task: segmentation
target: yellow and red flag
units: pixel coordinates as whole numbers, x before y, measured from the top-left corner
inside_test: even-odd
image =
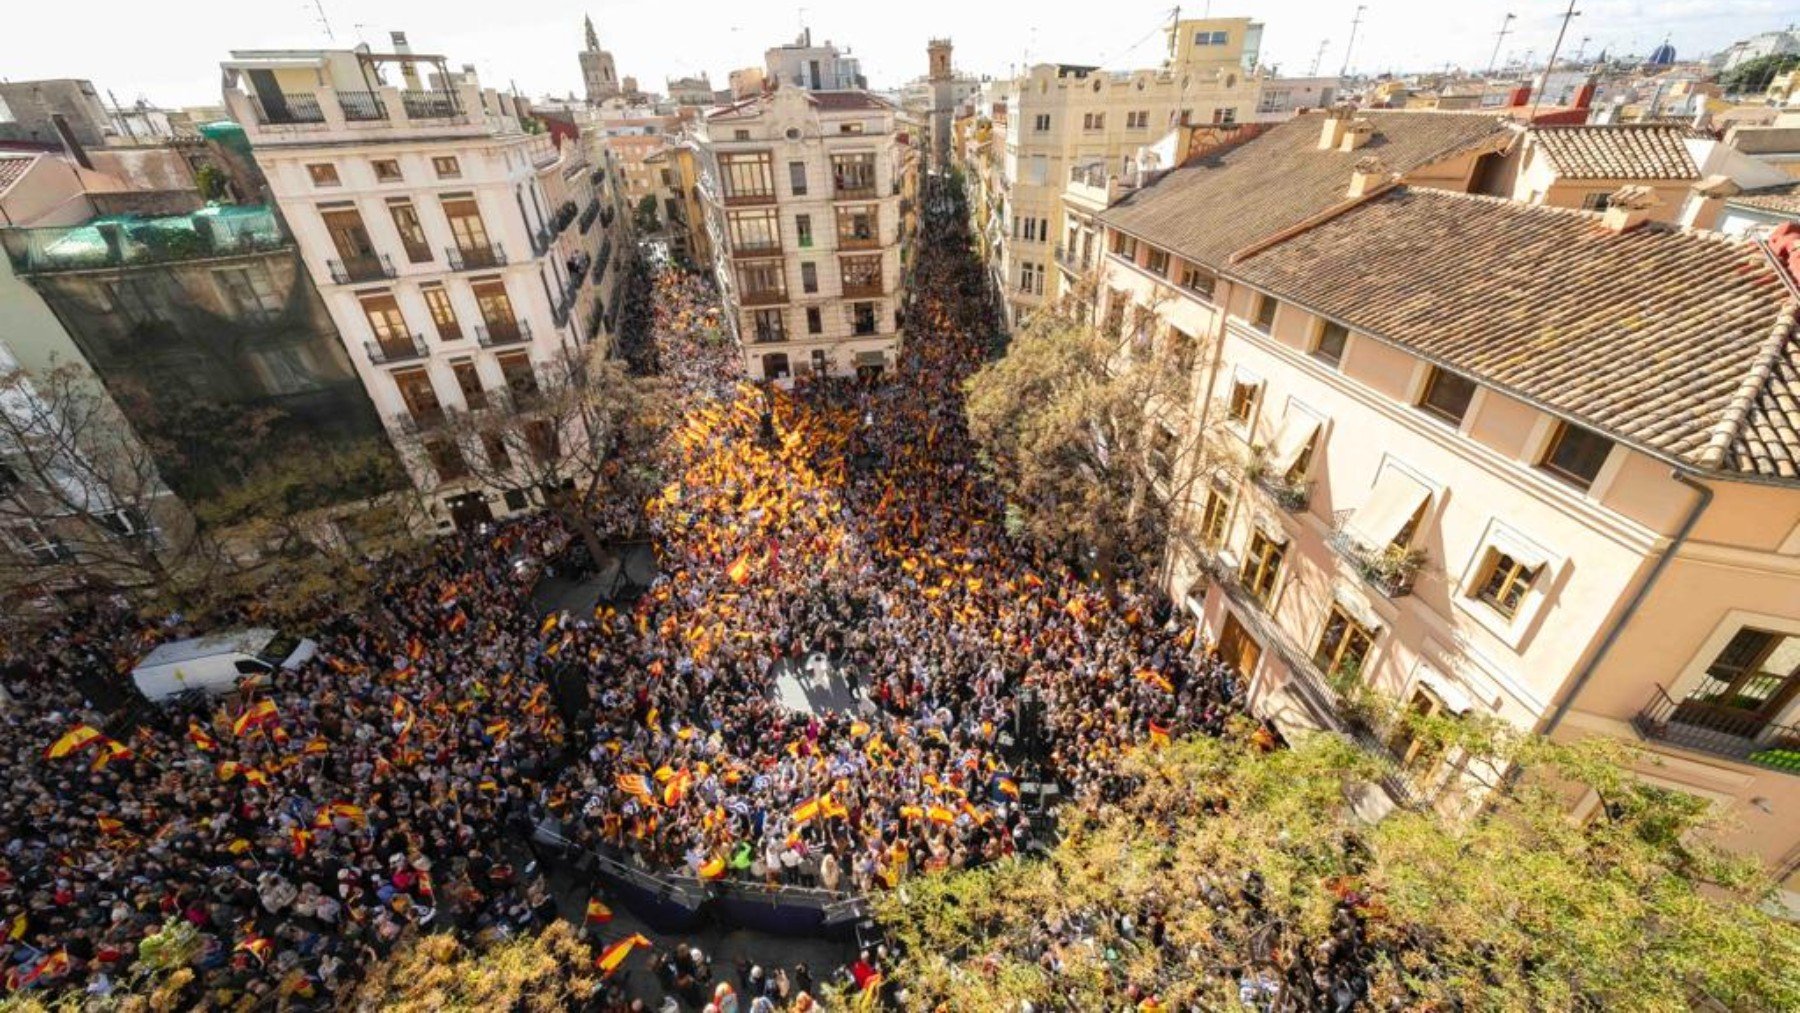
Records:
[[[739,555],[733,563],[726,569],[726,575],[733,584],[740,585],[746,584],[750,578],[750,557],[747,552]]]
[[[198,749],[208,752],[216,750],[217,742],[213,737],[196,723],[190,721],[187,731],[187,737]]]
[[[607,947],[595,961],[596,968],[602,971],[604,976],[609,976],[616,971],[637,947],[650,947],[652,942],[641,934],[633,934]]]
[[[698,873],[700,879],[709,881],[723,878],[726,873],[727,865],[724,858],[716,856],[700,866]]]
[[[597,898],[591,898],[586,905],[585,920],[587,924],[606,924],[613,920],[613,914],[609,907]]]
[[[46,748],[43,757],[47,760],[63,758],[88,746],[103,738],[104,734],[97,729],[85,724],[78,724]]]
[[[1151,745],[1157,747],[1167,746],[1170,741],[1170,727],[1151,720],[1148,726],[1148,738]]]
[[[797,826],[801,826],[819,817],[822,811],[821,800],[815,796],[795,809],[791,815],[791,821]]]

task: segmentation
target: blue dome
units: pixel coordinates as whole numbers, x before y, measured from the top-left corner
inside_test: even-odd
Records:
[[[1648,64],[1655,66],[1669,66],[1676,62],[1676,51],[1671,44],[1666,41],[1656,48],[1649,57]]]

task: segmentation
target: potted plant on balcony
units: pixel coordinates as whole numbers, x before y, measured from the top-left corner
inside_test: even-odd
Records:
[[[1421,549],[1390,544],[1378,550],[1364,553],[1356,561],[1357,570],[1362,577],[1390,596],[1409,591],[1417,574],[1427,562],[1427,554]]]
[[[1288,475],[1275,474],[1268,459],[1269,451],[1265,445],[1257,445],[1251,448],[1249,459],[1243,468],[1245,477],[1269,494],[1281,508],[1290,513],[1302,511],[1308,505],[1310,488],[1307,482],[1294,480]]]

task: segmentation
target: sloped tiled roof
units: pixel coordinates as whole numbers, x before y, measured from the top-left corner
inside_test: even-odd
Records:
[[[1377,157],[1389,172],[1406,173],[1491,139],[1510,135],[1510,129],[1491,113],[1370,110],[1356,114],[1372,122],[1375,130],[1365,145],[1352,152],[1318,149],[1325,112],[1306,113],[1192,166],[1173,170],[1154,184],[1129,195],[1099,216],[1106,224],[1191,260],[1219,268],[1237,250],[1302,222],[1345,199],[1354,166],[1364,158]]]
[[[40,156],[34,155],[14,155],[0,154],[0,193],[4,193],[23,176],[29,167]]]
[[[1603,227],[1600,214],[1526,205],[1495,198],[1399,187],[1244,258],[1231,273],[1282,298],[1656,452],[1706,470],[1790,481],[1800,480],[1800,344],[1795,335],[1796,301],[1787,283],[1758,246],[1715,235],[1648,223],[1621,235]]]
[[[1618,124],[1534,128],[1529,135],[1560,177],[1569,179],[1674,180],[1699,178],[1699,170],[1683,141],[1692,136],[1690,128],[1665,125]]]
[[[1748,207],[1776,213],[1800,216],[1800,180],[1792,183],[1748,190],[1727,198],[1726,204]]]
[[[812,91],[808,93],[809,97],[818,108],[825,111],[870,110],[885,110],[894,108],[891,104],[877,96],[865,91],[849,90],[840,91]]]

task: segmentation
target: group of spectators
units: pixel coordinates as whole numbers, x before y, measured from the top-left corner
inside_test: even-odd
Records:
[[[77,615],[8,658],[0,746],[13,778],[0,805],[0,954],[14,987],[114,989],[145,943],[175,921],[199,932],[190,992],[217,1005],[332,1003],[367,965],[419,932],[452,931],[477,942],[533,931],[558,915],[555,895],[522,843],[542,820],[555,820],[574,841],[654,874],[846,894],[891,889],[914,876],[990,862],[1018,852],[1033,834],[1024,785],[1052,782],[1075,794],[1103,790],[1110,758],[1181,735],[1218,732],[1240,706],[1232,673],[1197,648],[1193,627],[1148,586],[1093,586],[1065,562],[1006,532],[1003,502],[981,471],[960,411],[960,385],[990,352],[992,314],[960,221],[927,218],[896,375],[800,379],[790,391],[740,382],[742,358],[704,281],[665,269],[644,304],[654,366],[673,380],[683,411],[652,462],[667,484],[648,504],[595,504],[610,535],[652,537],[661,575],[638,600],[542,616],[531,605],[532,584],[572,541],[554,517],[538,516],[447,539],[389,565],[367,608],[348,615],[321,601],[313,662],[251,681],[235,699],[180,705],[156,721],[112,728],[73,691],[72,672],[101,668],[121,679],[149,645],[188,632],[177,619],[152,623],[122,609]],[[857,677],[858,710],[817,715],[784,710],[772,690],[776,664],[820,652]],[[743,996],[716,1001],[689,967],[692,1006],[788,1009],[810,999],[810,975],[765,973]],[[683,971],[666,952],[653,965]]]

